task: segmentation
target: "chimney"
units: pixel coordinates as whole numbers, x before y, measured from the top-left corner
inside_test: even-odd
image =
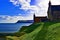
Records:
[[[52,20],[52,16],[51,7],[51,1],[49,1],[48,13],[48,19],[51,20]]]
[[[49,1],[49,8],[51,5],[51,1]]]

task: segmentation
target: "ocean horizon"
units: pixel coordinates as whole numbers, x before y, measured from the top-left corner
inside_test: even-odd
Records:
[[[17,32],[24,26],[28,26],[32,24],[33,23],[0,23],[0,33],[13,33]]]

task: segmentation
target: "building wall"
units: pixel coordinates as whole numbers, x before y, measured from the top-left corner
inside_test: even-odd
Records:
[[[34,20],[34,22],[40,22],[41,21],[39,17],[35,17]]]
[[[52,21],[55,20],[60,20],[60,5],[51,5],[51,2],[49,2],[48,14],[48,19]]]
[[[53,20],[60,20],[60,11],[54,11],[52,12],[53,16]]]
[[[47,21],[47,17],[35,17],[34,20],[34,22],[42,22]]]

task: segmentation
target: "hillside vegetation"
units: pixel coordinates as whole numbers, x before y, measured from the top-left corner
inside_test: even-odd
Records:
[[[39,23],[35,23],[27,27],[24,27],[18,32],[13,36],[7,36],[7,40],[60,40],[60,23],[58,22],[41,22]]]

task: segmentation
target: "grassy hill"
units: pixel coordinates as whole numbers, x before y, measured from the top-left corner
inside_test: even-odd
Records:
[[[35,23],[29,26],[30,27],[25,27],[25,26],[18,32],[13,35],[15,36],[9,36],[5,37],[8,39],[6,40],[60,40],[60,23],[58,22],[42,22],[38,23]]]

